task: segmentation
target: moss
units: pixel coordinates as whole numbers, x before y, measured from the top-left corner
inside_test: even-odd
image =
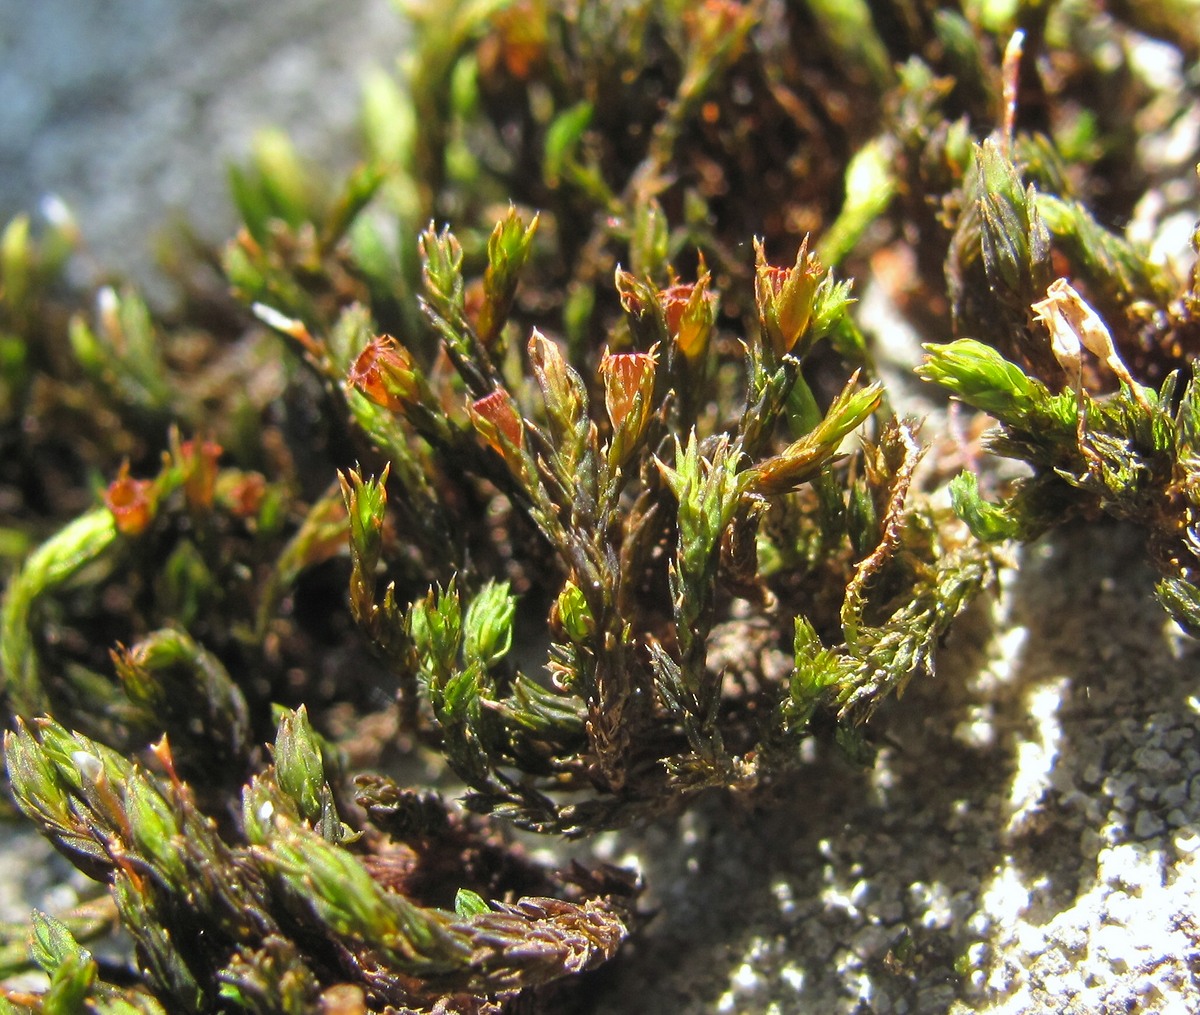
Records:
[[[54,1012],[72,1005],[182,1011],[489,1010],[550,1003],[549,986],[609,960],[639,923],[634,880],[612,869],[543,870],[510,846],[504,825],[582,837],[682,807],[702,789],[745,794],[787,777],[810,738],[830,738],[866,762],[877,707],[933,666],[939,639],[990,579],[996,545],[1102,513],[1145,525],[1165,607],[1190,633],[1200,629],[1193,358],[1196,285],[1108,226],[1167,181],[1127,125],[1165,135],[1187,104],[1136,73],[1138,40],[1177,23],[1175,5],[1129,6],[1101,19],[1089,4],[744,3],[580,5],[459,1],[411,10],[417,33],[403,79],[372,78],[365,98],[364,162],[343,181],[326,185],[272,132],[231,179],[243,226],[221,256],[233,298],[226,329],[156,321],[134,293],[103,289],[89,318],[52,284],[73,238],[64,225],[37,237],[18,219],[0,242],[4,546],[11,572],[0,616],[9,780],[16,805],[80,868],[106,885],[136,953],[118,984],[62,923],[37,916],[33,958],[51,978],[47,993],[4,1002]],[[846,274],[869,268],[929,344],[919,375],[995,421],[985,450],[1025,462],[1026,474],[1005,488],[993,464],[951,480],[950,453],[892,410]],[[367,771],[406,753],[436,759],[460,803]],[[739,630],[747,641],[732,665],[721,642]]]

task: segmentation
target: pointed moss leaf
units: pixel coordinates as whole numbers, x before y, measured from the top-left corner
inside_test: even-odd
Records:
[[[325,782],[323,762],[320,747],[308,718],[306,708],[302,706],[296,712],[286,712],[279,723],[275,749],[275,759],[277,778],[281,789],[295,801],[304,817],[311,821],[319,820],[322,810],[322,793]]]
[[[11,220],[0,235],[0,278],[4,282],[3,302],[10,307],[18,307],[24,300],[30,284],[32,271],[30,237],[30,218],[24,214],[19,214]]]
[[[582,590],[573,582],[569,581],[564,584],[557,601],[557,606],[559,618],[567,635],[577,644],[585,644],[595,630],[595,621]]]
[[[299,826],[290,825],[278,830],[266,847],[256,847],[259,860],[280,879],[287,893],[305,906],[329,930],[383,950],[396,964],[413,972],[445,972],[466,959],[466,949],[447,932],[448,919],[441,911],[421,909],[399,894],[383,888],[352,853]]]
[[[34,910],[31,915],[32,931],[30,945],[32,958],[42,970],[51,975],[60,965],[72,958],[82,957],[90,959],[90,952],[80,946],[65,923],[38,910]]]
[[[455,236],[445,227],[439,234],[432,223],[421,235],[420,243],[426,294],[433,310],[445,320],[453,323],[460,319],[464,308],[465,286],[462,270],[463,254],[461,245]]]
[[[516,601],[507,582],[500,583],[488,581],[468,607],[463,626],[463,654],[466,665],[477,661],[487,667],[493,666],[507,654],[512,645],[512,626],[516,608]]]
[[[373,66],[364,76],[362,88],[362,109],[361,114],[364,138],[371,155],[382,163],[405,166],[410,162],[418,126],[412,99],[399,84],[394,75]]]
[[[949,488],[953,506],[956,513],[968,526],[975,537],[986,542],[994,542],[1017,537],[1020,527],[1016,520],[1003,507],[984,500],[979,493],[977,476],[973,473],[964,471],[952,480]]]
[[[1184,389],[1175,418],[1176,430],[1176,452],[1180,460],[1191,473],[1200,472],[1200,361],[1192,364],[1192,374]],[[1170,398],[1162,397],[1161,404],[1165,406],[1170,404]]]
[[[68,955],[50,976],[50,984],[42,1000],[42,1010],[49,1015],[67,1015],[84,1010],[85,1003],[91,994],[99,973],[98,965],[85,951]]]
[[[630,240],[630,268],[633,274],[640,278],[657,278],[662,274],[669,255],[670,239],[669,223],[660,203],[654,196],[639,193],[634,209],[633,224],[633,234]]]
[[[489,708],[505,718],[508,723],[528,730],[536,735],[560,741],[576,738],[583,734],[587,711],[586,704],[578,696],[546,689],[522,674],[518,674],[513,683],[512,695],[499,702],[488,702]]]
[[[583,101],[558,114],[547,129],[545,143],[544,174],[550,186],[556,186],[562,178],[570,161],[574,160],[574,154],[592,118],[593,108],[591,102]]]
[[[827,690],[837,681],[842,672],[836,655],[824,646],[812,625],[805,617],[797,616],[794,622],[794,666],[790,686],[792,721],[794,726],[800,726],[807,722],[816,707],[825,699]]]
[[[0,608],[0,674],[10,713],[28,716],[43,714],[50,708],[39,672],[40,665],[31,627],[35,607],[40,599],[68,581],[86,567],[105,557],[118,542],[118,533],[111,510],[101,508],[82,515],[61,529],[30,555],[16,576],[9,581]]]
[[[449,677],[456,664],[462,637],[462,623],[461,606],[454,579],[444,588],[431,589],[424,599],[413,604],[409,611],[407,625],[422,666],[425,677],[434,686],[440,687]]]
[[[877,409],[883,399],[883,388],[878,382],[858,389],[856,373],[834,400],[826,414],[811,431],[795,441],[779,454],[746,471],[742,477],[743,488],[752,492],[772,496],[785,493],[810,480],[828,460],[837,454],[843,439],[860,425]]]
[[[923,346],[927,354],[926,360],[916,371],[923,379],[937,383],[968,404],[987,412],[1006,423],[1019,423],[1050,395],[1043,386],[989,346],[972,339],[960,339],[948,344],[927,344]]]
[[[259,188],[272,216],[280,218],[293,227],[299,226],[311,213],[311,186],[294,145],[286,134],[276,129],[259,130],[253,140],[253,161]]]
[[[350,520],[350,537],[352,553],[364,572],[373,573],[380,557],[383,526],[386,512],[387,498],[386,486],[390,469],[386,466],[378,478],[365,478],[359,469],[350,470],[348,474],[339,471],[338,476],[343,498]]]
[[[319,1010],[326,1012],[347,1010],[330,1003],[338,988],[326,992],[324,999],[319,998],[321,991],[317,977],[304,960],[301,951],[295,943],[279,935],[271,935],[258,947],[241,947],[217,974],[220,981],[219,997],[250,1015],[304,1015]],[[360,990],[346,983],[350,991]]]
[[[444,691],[442,712],[445,721],[452,721],[465,724],[469,723],[480,699],[480,666],[476,664],[456,673],[446,684]]]
[[[486,900],[476,893],[461,887],[456,893],[454,908],[456,915],[463,919],[469,919],[475,916],[493,912]]]
[[[1171,576],[1160,581],[1156,587],[1156,597],[1173,619],[1186,633],[1195,638],[1200,638],[1200,588],[1185,579]]]
[[[178,837],[182,834],[173,808],[139,771],[127,782],[125,804],[132,838],[139,851],[152,861],[167,883],[185,892],[189,875]]]
[[[59,780],[57,769],[53,762],[42,750],[24,722],[18,719],[14,730],[4,733],[4,749],[7,772],[13,797],[22,811],[32,818],[37,814],[64,824],[71,821],[70,798]]]
[[[326,216],[320,240],[327,247],[331,247],[340,240],[375,196],[387,178],[386,172],[380,163],[368,162],[359,165],[350,173]]]
[[[1063,248],[1073,263],[1080,264],[1091,286],[1124,304],[1145,300],[1161,305],[1170,300],[1175,290],[1171,275],[1149,250],[1106,228],[1079,202],[1039,193],[1036,199],[1036,210],[1059,246]]]
[[[814,298],[810,328],[814,341],[833,331],[846,315],[849,307],[854,301],[851,295],[854,284],[852,280],[835,280],[831,274],[827,274],[818,285]]]
[[[179,951],[177,941],[164,922],[161,907],[156,905],[154,894],[147,892],[125,872],[120,872],[114,879],[112,891],[123,923],[138,947],[139,965],[147,971],[148,978],[154,985],[156,994],[168,1004],[172,1012],[197,1013],[206,1011],[205,996],[193,973]]]
[[[896,192],[897,184],[893,146],[890,138],[877,137],[866,144],[849,160],[845,174],[845,199],[840,213],[822,238],[817,253],[822,262],[829,265],[838,265],[847,257],[872,224],[885,212]]]
[[[536,214],[527,226],[514,207],[510,205],[507,215],[494,228],[487,245],[488,262],[484,277],[484,301],[477,314],[476,329],[480,340],[485,347],[491,347],[507,320],[516,291],[520,272],[530,254],[539,219]]]

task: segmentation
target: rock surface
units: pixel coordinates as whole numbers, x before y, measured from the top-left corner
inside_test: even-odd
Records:
[[[175,218],[185,220],[204,242],[215,244],[226,240],[235,224],[228,193],[226,166],[246,157],[255,130],[283,125],[304,157],[335,170],[353,162],[361,73],[372,65],[390,66],[403,46],[408,29],[385,0],[270,0],[115,0],[105,3],[80,3],[75,0],[0,0],[0,221],[33,209],[50,193],[61,197],[79,218],[91,257],[83,281],[100,273],[133,274],[162,301],[170,297],[155,269],[154,245]]]
[[[617,1015],[628,997],[653,996],[659,1009],[685,1013],[941,1013],[949,1010],[1018,1013],[1194,1012],[1200,1009],[1200,932],[1194,918],[1200,885],[1200,793],[1193,777],[1200,760],[1199,648],[1175,634],[1152,597],[1153,582],[1137,535],[1115,526],[1063,533],[1025,552],[1020,567],[1004,574],[999,598],[961,620],[942,655],[937,676],[914,683],[906,697],[877,716],[881,748],[873,771],[855,770],[829,752],[805,765],[770,804],[734,814],[719,800],[677,823],[652,830],[638,850],[658,913],[630,961],[616,967],[595,1012]]]
[[[705,801],[683,819],[603,842],[612,860],[638,863],[650,887],[645,903],[655,914],[632,948],[590,982],[583,1010],[605,1015],[639,1009],[681,1013],[940,1013],[952,1009],[1003,1012],[1190,1012],[1200,1010],[1200,783],[1198,647],[1172,633],[1156,603],[1137,537],[1113,526],[1064,533],[1029,550],[1003,580],[999,597],[959,624],[934,678],[922,680],[878,717],[881,745],[877,766],[865,773],[820,749],[769,802],[732,809],[724,798]],[[79,217],[93,263],[154,284],[152,240],[171,214],[183,213],[203,238],[218,242],[232,227],[223,166],[243,154],[256,127],[281,124],[313,160],[332,167],[347,162],[361,67],[394,58],[404,29],[382,0],[273,0],[146,0],[82,6],[70,0],[0,0],[0,216],[33,206],[48,191],[62,195]],[[22,920],[30,904],[64,909],[77,890],[38,840],[22,829],[4,829],[9,838],[0,889],[0,919]]]

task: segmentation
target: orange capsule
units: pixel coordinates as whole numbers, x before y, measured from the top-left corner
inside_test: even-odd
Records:
[[[524,428],[511,396],[502,389],[498,389],[472,403],[469,412],[478,432],[496,452],[507,458],[501,435],[510,446],[522,447],[524,442]]]
[[[152,482],[148,480],[137,480],[129,477],[129,464],[127,460],[122,465],[117,477],[109,485],[104,495],[104,501],[113,516],[118,531],[127,536],[137,536],[144,532],[153,519],[155,505],[152,496]]]
[[[401,412],[407,403],[417,397],[419,388],[416,367],[408,351],[389,335],[381,335],[372,340],[362,351],[347,376],[347,384],[361,393],[373,403],[394,412]]]
[[[643,402],[649,402],[649,391],[653,386],[656,358],[652,353],[635,352],[631,353],[605,354],[599,366],[604,383],[606,408],[614,429],[619,427],[633,408],[639,391],[643,392]]]

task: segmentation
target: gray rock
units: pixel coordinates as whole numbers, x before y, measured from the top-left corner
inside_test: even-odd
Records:
[[[0,93],[5,99],[0,121],[0,222],[20,211],[33,211],[49,193],[60,196],[77,215],[90,252],[80,280],[86,283],[109,272],[133,276],[163,303],[172,298],[155,266],[154,243],[174,219],[185,219],[203,241],[217,245],[228,237],[234,224],[227,184],[227,164],[245,158],[255,131],[273,125],[285,126],[303,156],[324,167],[344,168],[353,160],[361,75],[369,65],[392,66],[408,35],[405,24],[383,0],[343,0],[335,5],[316,0],[118,0],[85,4],[74,0],[0,0]]]

